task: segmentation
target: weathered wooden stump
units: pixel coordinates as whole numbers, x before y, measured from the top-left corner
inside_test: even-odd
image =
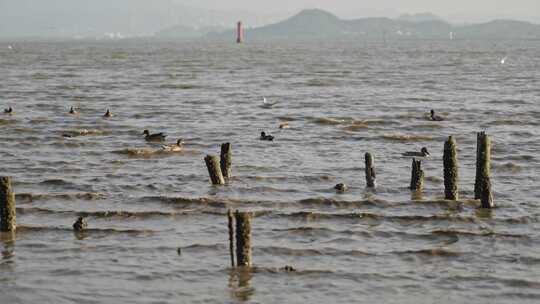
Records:
[[[225,184],[225,181],[220,168],[220,160],[218,156],[207,155],[204,159],[208,170],[211,181],[213,185],[221,185]]]
[[[493,198],[491,190],[490,172],[491,148],[491,141],[488,135],[484,132],[478,132],[477,135],[477,153],[476,168],[475,191],[475,199],[480,199],[481,201],[482,208],[493,208],[494,206]]]
[[[445,198],[445,199],[450,200],[459,200],[459,192],[458,185],[459,177],[458,170],[457,149],[457,145],[455,140],[451,135],[445,143],[443,157],[444,171]]]
[[[236,225],[236,261],[238,266],[244,266],[251,267],[252,265],[251,235],[251,213],[247,212],[242,212],[236,211],[235,215]]]
[[[483,188],[481,198],[480,197],[481,203],[481,208],[483,208],[490,209],[495,207],[493,200],[493,198],[491,188],[491,184],[490,177],[488,177],[483,183]]]
[[[13,194],[11,183],[11,177],[0,177],[0,231],[5,232],[10,232],[16,230],[16,205],[14,193]]]
[[[424,173],[422,169],[421,168],[421,160],[417,160],[413,158],[412,163],[411,182],[410,186],[410,190],[415,191],[422,191],[424,182]]]
[[[230,143],[224,143],[221,145],[220,164],[221,170],[223,177],[227,180],[229,180],[232,176],[232,148]]]
[[[234,222],[233,213],[231,209],[229,209],[227,214],[228,220],[229,241],[229,245],[231,262],[231,267],[235,267],[234,247]]]
[[[367,188],[375,188],[376,186],[376,176],[374,168],[374,161],[373,157],[370,153],[366,153],[365,156],[365,168],[366,182]]]

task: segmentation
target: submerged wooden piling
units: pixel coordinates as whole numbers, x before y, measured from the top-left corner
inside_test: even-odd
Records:
[[[221,171],[220,166],[220,160],[218,156],[207,155],[204,159],[208,170],[211,181],[213,185],[221,185],[225,184],[224,178]]]
[[[413,158],[412,163],[411,179],[410,190],[416,191],[420,191],[423,189],[424,179],[424,173],[422,169],[421,168],[421,160],[417,160]]]
[[[251,267],[252,265],[251,235],[251,213],[247,212],[242,212],[236,211],[235,215],[236,225],[236,258],[237,266],[244,266]]]
[[[459,191],[458,186],[459,176],[458,171],[457,148],[457,144],[453,136],[449,136],[448,140],[445,142],[444,147],[443,159],[444,169],[444,177],[445,195],[445,199],[450,200],[459,200]]]
[[[477,153],[476,168],[475,191],[475,199],[480,199],[481,201],[482,208],[494,208],[493,198],[491,190],[490,172],[491,148],[491,141],[488,135],[484,132],[478,132],[477,135]]]
[[[230,256],[231,262],[231,267],[235,267],[234,247],[234,222],[233,213],[231,209],[229,209],[227,214],[228,220],[229,241]]]
[[[230,143],[223,143],[221,146],[220,162],[221,170],[223,177],[227,180],[229,180],[232,176],[232,148]]]
[[[16,205],[14,193],[13,194],[11,183],[11,177],[0,177],[0,231],[4,232],[8,232],[15,231],[16,227]]]
[[[365,168],[366,182],[367,188],[375,188],[376,186],[376,176],[374,168],[374,161],[373,157],[370,153],[366,153],[365,156]]]

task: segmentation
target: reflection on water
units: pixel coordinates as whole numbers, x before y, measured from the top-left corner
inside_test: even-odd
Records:
[[[229,286],[232,299],[241,302],[246,302],[250,301],[252,297],[255,293],[255,289],[250,285],[253,275],[252,269],[248,267],[238,267],[229,270]]]

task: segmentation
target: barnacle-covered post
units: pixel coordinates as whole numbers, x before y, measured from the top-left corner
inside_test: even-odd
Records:
[[[0,177],[0,231],[5,232],[11,232],[16,230],[16,207],[15,196],[12,190],[11,177]]]
[[[445,199],[450,200],[459,200],[459,192],[458,185],[459,177],[458,172],[457,149],[457,145],[455,140],[453,136],[449,136],[448,140],[445,142],[443,155],[444,173]]]
[[[221,185],[225,184],[224,178],[221,171],[220,164],[220,158],[217,156],[207,155],[204,159],[208,170],[211,181],[213,185]]]

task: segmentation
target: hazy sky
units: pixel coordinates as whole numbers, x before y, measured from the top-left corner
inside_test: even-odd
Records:
[[[521,19],[540,22],[540,0],[274,0],[270,1],[266,0],[174,0],[174,1],[192,6],[221,9],[235,10],[240,9],[258,12],[267,12],[271,13],[295,11],[304,8],[319,8],[329,10],[343,17],[358,17],[378,15],[387,15],[406,13],[431,12],[450,19],[464,19],[462,21],[477,21],[481,19],[508,18]]]

